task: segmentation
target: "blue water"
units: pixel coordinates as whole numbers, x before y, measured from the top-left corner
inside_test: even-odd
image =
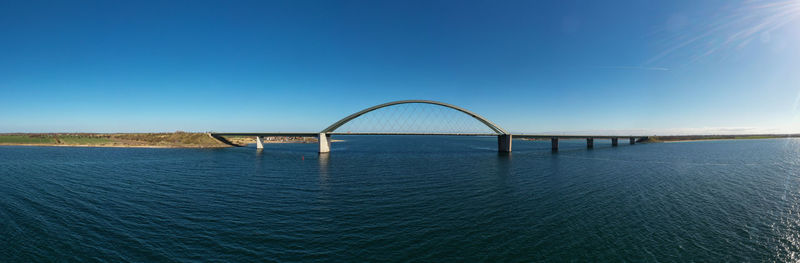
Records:
[[[560,152],[551,154],[549,142],[515,141],[511,156],[497,155],[495,138],[455,137],[337,137],[331,154],[318,156],[315,144],[268,144],[262,153],[253,148],[199,149],[153,149],[34,147],[0,146],[0,262],[103,261],[174,262],[201,261],[267,262],[272,261],[428,261],[451,262],[499,261],[798,261],[800,255],[800,139],[714,141],[610,146],[609,141],[595,140],[595,149],[587,150],[583,141],[562,141]]]

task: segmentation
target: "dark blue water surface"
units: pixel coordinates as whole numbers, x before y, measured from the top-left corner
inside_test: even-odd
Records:
[[[128,261],[151,262],[220,261],[260,262],[279,261],[404,261],[413,260],[451,262],[497,261],[800,261],[800,139],[714,141],[610,146],[609,141],[595,140],[595,150],[586,150],[584,141],[562,141],[560,153],[550,153],[550,143],[515,140],[511,156],[497,155],[495,137],[357,137],[337,136],[330,155],[317,155],[317,144],[268,144],[262,153],[253,148],[197,149],[76,148],[0,146],[0,262],[54,261]]]

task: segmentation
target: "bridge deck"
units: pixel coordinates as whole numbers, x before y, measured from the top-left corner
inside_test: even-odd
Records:
[[[313,133],[291,132],[268,132],[266,133],[210,133],[211,135],[216,136],[250,136],[269,137],[273,137],[271,136],[278,137],[316,137],[320,133]]]
[[[617,135],[546,135],[524,134],[513,134],[513,138],[519,138],[542,139],[548,139],[552,138],[565,139],[585,139],[589,138],[596,139],[603,139],[626,138],[644,138],[648,136]]]
[[[616,135],[558,135],[536,134],[512,134],[513,138],[547,139],[553,138],[564,139],[584,139],[588,138],[599,139],[628,138],[642,138],[648,136]],[[271,132],[266,133],[210,133],[215,136],[248,136],[271,137],[317,137],[320,133],[308,132]],[[414,135],[437,136],[496,136],[499,134],[477,133],[327,133],[330,135]]]

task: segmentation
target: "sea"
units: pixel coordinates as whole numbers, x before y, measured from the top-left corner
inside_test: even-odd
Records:
[[[622,140],[616,148],[607,140],[594,140],[594,149],[587,149],[584,140],[561,140],[560,152],[551,152],[549,141],[514,140],[512,154],[499,154],[495,137],[399,136],[334,136],[331,154],[317,154],[317,144],[266,144],[264,150],[248,147],[213,149],[172,149],[0,146],[0,262],[475,262],[632,261],[667,262],[704,261],[729,262],[800,261],[800,139],[768,139],[629,144]]]

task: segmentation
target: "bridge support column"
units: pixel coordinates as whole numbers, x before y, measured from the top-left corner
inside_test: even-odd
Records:
[[[497,136],[498,140],[498,152],[505,153],[510,153],[512,150],[512,135],[510,134],[502,134]]]
[[[551,148],[554,152],[558,151],[559,145],[559,139],[557,137],[553,137],[552,139],[551,137]]]
[[[590,149],[594,148],[593,147],[593,138],[587,138],[586,140],[587,144],[587,148]]]
[[[263,149],[263,144],[260,136],[256,136],[257,149]]]
[[[636,138],[631,137],[630,139],[629,137],[629,143],[632,145],[636,143]]]
[[[613,146],[618,146],[618,138],[613,138],[611,139],[612,145]]]
[[[330,151],[330,135],[329,135],[325,133],[321,133],[318,135],[319,149],[319,153],[329,153]]]

